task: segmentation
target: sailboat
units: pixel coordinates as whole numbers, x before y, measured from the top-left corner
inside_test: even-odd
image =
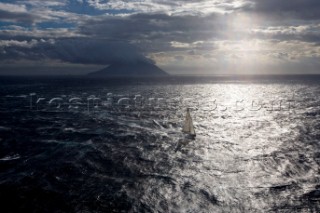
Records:
[[[194,139],[196,136],[195,130],[193,124],[189,109],[188,107],[187,110],[187,111],[185,120],[182,131],[183,132],[189,136],[190,138]]]

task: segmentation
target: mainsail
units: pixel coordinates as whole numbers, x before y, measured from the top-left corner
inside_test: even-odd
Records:
[[[183,132],[194,136],[196,135],[193,124],[192,119],[188,108],[187,110],[186,116],[185,120],[184,125],[182,130]]]

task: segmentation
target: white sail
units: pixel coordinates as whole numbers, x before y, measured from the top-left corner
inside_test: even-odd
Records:
[[[184,123],[183,130],[181,130],[185,133],[193,135],[196,135],[193,124],[192,119],[190,115],[189,109],[188,109],[186,114],[186,118]]]

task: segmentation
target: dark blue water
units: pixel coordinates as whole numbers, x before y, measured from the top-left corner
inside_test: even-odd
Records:
[[[320,212],[320,80],[319,76],[259,76],[221,77],[171,77],[159,79],[103,79],[32,77],[0,77],[0,212]],[[185,112],[190,107],[197,135],[195,140],[188,139],[181,133]]]

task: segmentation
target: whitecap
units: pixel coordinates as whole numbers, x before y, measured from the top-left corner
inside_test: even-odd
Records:
[[[64,127],[63,131],[68,132],[76,132],[76,129],[69,127],[65,128]]]
[[[11,128],[3,126],[0,126],[0,131],[10,131],[11,129]]]
[[[0,161],[8,161],[20,159],[22,157],[18,154],[13,154],[15,155],[9,155],[4,157],[0,159]]]

